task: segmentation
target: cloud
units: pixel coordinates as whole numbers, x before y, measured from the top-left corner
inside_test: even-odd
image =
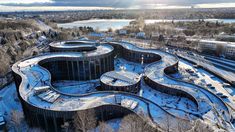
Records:
[[[204,4],[223,3],[231,3],[235,1],[233,0],[53,0],[53,3],[49,4],[56,6],[56,5],[67,6],[98,6],[102,5],[102,6],[121,7],[125,7],[136,6],[134,5],[140,6],[148,4],[162,4],[172,6],[178,5],[181,6],[186,6],[200,4]]]
[[[103,7],[87,7],[71,6],[64,6],[66,7],[62,6],[29,6],[31,7],[27,6],[14,6],[14,8],[13,8],[10,6],[8,6],[0,5],[0,12],[7,12],[24,11],[63,11],[80,10],[108,10],[113,9],[115,8]]]
[[[39,0],[41,1],[37,0],[0,0],[0,4],[2,5],[13,4],[28,4],[43,3],[52,3],[56,1],[51,0]]]
[[[37,7],[41,6],[46,7],[99,7],[114,8],[118,8],[139,9],[154,9],[175,8],[188,8],[192,6],[203,8],[207,8],[214,7],[218,8],[221,7],[235,7],[235,5],[230,3],[234,3],[234,0],[206,0],[208,1],[202,0],[0,0],[0,5],[8,6],[27,7]]]
[[[198,8],[226,8],[235,7],[235,3],[212,3],[214,4],[208,3],[204,3],[206,4],[196,4],[195,7]]]

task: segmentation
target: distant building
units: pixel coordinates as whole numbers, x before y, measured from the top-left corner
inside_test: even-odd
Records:
[[[120,34],[118,35],[126,35],[127,34],[127,30],[122,29],[121,30],[120,29],[118,33]]]
[[[198,48],[200,52],[210,54],[215,54],[216,50],[217,50],[217,46],[215,41],[204,40],[200,40],[198,43],[199,47]]]
[[[146,38],[145,33],[146,32],[140,32],[136,34],[136,38],[138,38],[145,39]]]
[[[218,36],[217,36],[216,40],[220,41],[224,41],[235,42],[235,34],[230,35],[226,35],[222,34]]]
[[[227,58],[231,59],[235,59],[235,45],[227,45],[225,49],[224,56]]]
[[[218,41],[212,40],[190,40],[193,41],[197,41],[198,43],[198,51],[202,53],[215,55],[218,56],[224,56],[226,58],[231,59],[235,59],[235,43],[233,42]]]
[[[157,32],[152,32],[151,34],[151,38],[157,40],[159,39],[160,34]]]
[[[104,33],[93,32],[88,34],[88,39],[94,40],[98,40],[105,37],[107,35]]]

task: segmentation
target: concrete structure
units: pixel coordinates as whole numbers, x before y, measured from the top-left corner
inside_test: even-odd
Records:
[[[140,88],[140,75],[139,75],[135,73],[124,71],[110,71],[112,72],[108,72],[102,75],[100,79],[101,85],[101,89],[105,91],[110,91],[108,90],[115,91],[121,91],[135,93],[139,92]]]
[[[235,44],[233,45],[228,45],[226,46],[224,51],[224,55],[226,58],[235,60]]]
[[[203,53],[214,54],[216,54],[217,48],[217,43],[215,41],[211,41],[201,40],[199,42],[199,51]]]
[[[98,44],[94,41],[88,41],[82,40],[84,41],[70,41],[54,42],[50,43],[49,46],[51,52],[86,52],[96,50],[96,46],[98,46]]]
[[[200,40],[192,39],[188,39],[189,41],[198,42],[198,51],[205,54],[210,54],[218,56],[222,56],[229,59],[235,59],[235,43],[233,42],[218,41],[212,40]]]
[[[206,89],[196,85],[172,78],[167,74],[177,72],[178,66],[178,58],[175,56],[168,53],[157,50],[140,48],[130,43],[122,42],[112,42],[96,45],[94,50],[83,52],[54,52],[22,60],[14,64],[12,68],[19,98],[22,104],[26,119],[31,126],[41,127],[47,131],[60,131],[62,125],[66,122],[71,123],[74,117],[77,112],[89,111],[94,110],[98,121],[121,117],[127,114],[132,113],[136,115],[139,119],[146,118],[148,121],[149,128],[157,128],[163,131],[167,130],[165,123],[166,119],[175,122],[180,120],[189,123],[189,120],[195,120],[208,113],[214,116],[220,115],[219,121],[230,122],[231,118],[230,110],[222,100],[211,92]],[[190,99],[197,107],[197,111],[190,112],[190,118],[184,118],[172,112],[167,111],[157,104],[155,102],[134,94],[118,91],[102,91],[89,93],[81,95],[73,95],[64,93],[58,90],[51,85],[51,81],[56,80],[72,80],[87,81],[95,79],[99,79],[102,74],[114,70],[114,56],[120,57],[132,62],[150,64],[145,67],[144,76],[145,74],[144,80],[146,84],[153,89],[172,95],[184,97]],[[61,41],[56,44],[51,44],[51,49],[71,49],[65,51],[73,51],[74,46]],[[77,41],[76,44],[79,50],[81,49],[81,42]],[[176,124],[171,124],[172,128],[177,127],[177,124]],[[224,128],[230,128],[230,126],[225,124]],[[95,46],[93,44],[86,45],[89,47]],[[212,112],[217,109],[216,113]],[[125,102],[132,102],[129,108],[130,103]],[[213,107],[210,106],[214,103]],[[141,112],[138,110],[144,110]],[[40,91],[39,93],[35,91]]]

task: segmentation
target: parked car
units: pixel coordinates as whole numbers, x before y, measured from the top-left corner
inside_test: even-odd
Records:
[[[215,76],[214,75],[210,75],[210,78],[215,78]]]
[[[231,85],[227,83],[223,83],[223,87],[230,87]]]
[[[212,89],[215,89],[215,87],[213,86],[209,87]]]
[[[223,94],[221,93],[216,93],[217,96],[223,96]]]
[[[225,95],[221,95],[223,96],[219,96],[224,99],[229,97]]]

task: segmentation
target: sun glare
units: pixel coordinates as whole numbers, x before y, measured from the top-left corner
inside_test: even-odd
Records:
[[[51,3],[54,1],[50,0],[0,0],[0,4],[25,4],[40,3]]]

